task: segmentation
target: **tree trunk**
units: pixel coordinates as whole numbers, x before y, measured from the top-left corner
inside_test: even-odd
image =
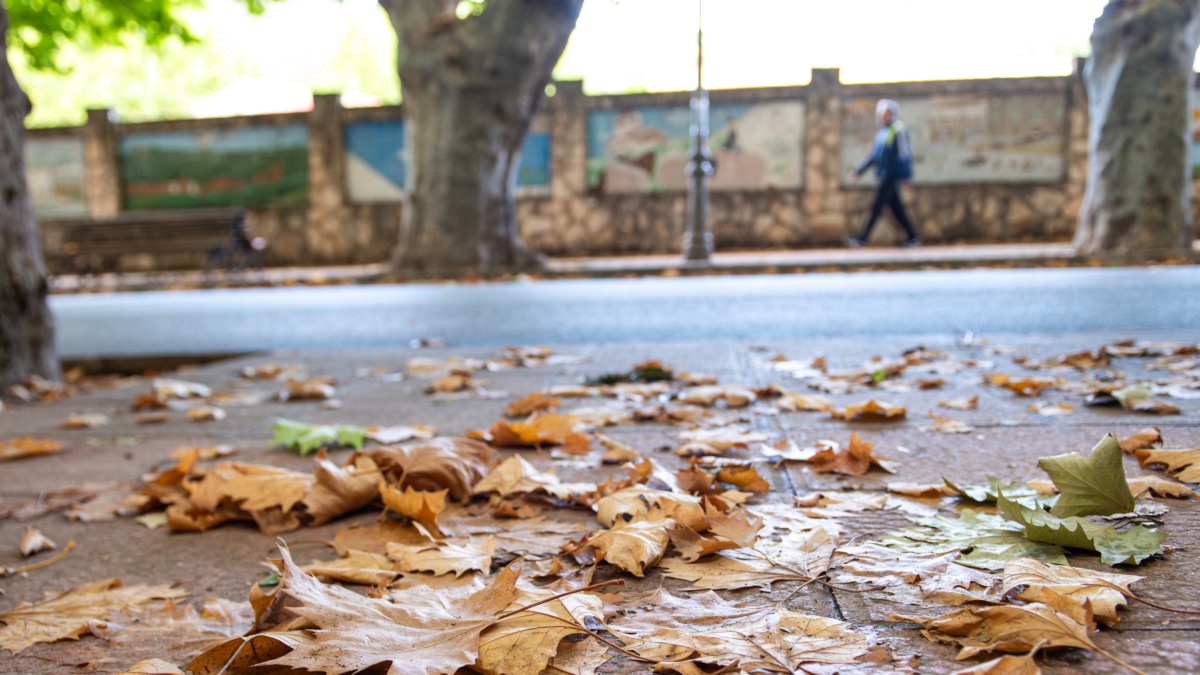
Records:
[[[18,85],[7,58],[7,44],[8,16],[4,6],[0,2],[0,44],[6,51],[0,58],[0,191],[0,384],[12,384],[34,374],[58,380],[59,368],[55,355],[53,323],[46,300],[48,289],[46,273],[26,182],[24,159],[24,120],[31,108],[29,100]]]
[[[1190,212],[1191,166],[1189,128],[1189,98],[1195,54],[1200,42],[1200,0],[1111,0],[1095,23],[1091,38],[1092,54],[1084,69],[1090,120],[1087,184],[1074,241],[1076,252],[1083,255],[1110,254],[1148,257],[1190,252],[1195,231]]]
[[[406,120],[411,130],[414,175],[399,245],[391,262],[400,273],[417,275],[503,272],[541,268],[541,258],[522,246],[517,228],[514,196],[517,166],[524,137],[580,11],[583,0],[490,0],[480,14],[460,19],[455,15],[458,0],[379,0],[387,10],[399,41],[399,68]]]

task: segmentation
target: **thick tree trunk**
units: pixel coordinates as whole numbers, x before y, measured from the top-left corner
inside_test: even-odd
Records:
[[[399,273],[418,275],[473,272],[488,274],[541,267],[541,259],[521,245],[516,223],[514,191],[521,146],[533,116],[579,14],[583,0],[490,0],[481,14],[459,19],[455,14],[457,0],[379,0],[388,12],[399,39],[399,70],[407,122],[411,128],[414,176],[400,242],[392,262]]]
[[[53,324],[46,300],[48,290],[46,273],[26,182],[24,159],[24,120],[30,110],[30,102],[17,83],[6,56],[8,15],[0,2],[0,46],[5,47],[5,55],[0,57],[0,384],[16,383],[34,373],[55,380],[60,374],[55,354]]]
[[[1090,121],[1087,185],[1074,242],[1077,253],[1149,256],[1190,252],[1195,229],[1190,215],[1191,166],[1189,128],[1189,94],[1196,51],[1200,43],[1200,0],[1110,0],[1094,27],[1091,39],[1092,53],[1084,69]]]

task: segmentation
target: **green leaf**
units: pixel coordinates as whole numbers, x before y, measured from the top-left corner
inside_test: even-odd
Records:
[[[366,430],[361,427],[337,424],[329,425],[311,425],[287,419],[277,419],[274,425],[274,436],[270,443],[270,447],[281,446],[290,449],[298,450],[301,455],[307,455],[323,446],[338,447],[362,448],[365,441]]]
[[[1025,557],[1033,558],[1052,564],[1067,564],[1063,549],[1057,546],[1031,541],[1024,536],[1022,527],[997,515],[981,514],[966,508],[959,519],[938,516],[909,519],[917,525],[890,533],[881,538],[881,544],[902,553],[922,555],[947,553],[956,550],[968,551],[955,561],[966,566],[995,571],[1003,568],[1005,561]]]
[[[1039,458],[1038,464],[1050,477],[1060,492],[1059,498],[1051,510],[1052,515],[1064,518],[1073,516],[1106,515],[1132,512],[1136,505],[1127,481],[1122,458],[1123,454],[1116,437],[1108,433],[1093,449],[1087,459],[1076,453]]]
[[[1024,526],[1025,536],[1030,540],[1098,552],[1103,562],[1108,565],[1127,564],[1139,564],[1148,557],[1162,552],[1161,544],[1168,534],[1140,525],[1121,532],[1111,526],[1094,523],[1082,517],[1059,518],[1040,509],[1033,509],[1007,499],[1002,493],[997,501],[1006,519]]]
[[[944,484],[961,495],[977,503],[996,503],[998,496],[1001,492],[1010,500],[1019,502],[1033,508],[1053,504],[1058,497],[1054,495],[1042,495],[1032,488],[1022,484],[1013,482],[1004,482],[997,478],[988,476],[989,485],[960,486],[943,477]]]

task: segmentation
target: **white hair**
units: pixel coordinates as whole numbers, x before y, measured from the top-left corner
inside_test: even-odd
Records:
[[[876,111],[876,115],[882,115],[884,111],[891,111],[894,117],[899,117],[899,105],[895,100],[889,99],[882,99],[877,102]]]

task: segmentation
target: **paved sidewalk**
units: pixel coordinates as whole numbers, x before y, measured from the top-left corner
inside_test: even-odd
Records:
[[[874,355],[893,359],[918,344],[901,340],[824,339],[753,345],[745,343],[589,344],[556,349],[584,361],[476,373],[488,392],[508,392],[512,397],[481,396],[476,393],[434,396],[424,393],[430,381],[404,373],[410,358],[494,357],[499,348],[447,348],[265,354],[206,365],[170,376],[227,391],[268,396],[283,386],[275,380],[238,380],[243,365],[300,364],[309,375],[336,377],[340,407],[305,401],[227,406],[228,418],[217,422],[190,422],[183,411],[168,411],[164,424],[136,425],[131,403],[151,386],[149,379],[133,380],[43,404],[11,404],[0,415],[0,441],[26,435],[60,440],[62,453],[0,463],[0,509],[85,483],[127,481],[174,465],[169,453],[181,445],[232,444],[239,452],[230,459],[309,471],[312,459],[268,447],[273,419],[284,417],[307,422],[370,425],[430,424],[449,437],[492,425],[515,396],[612,372],[621,372],[646,359],[660,359],[677,370],[713,374],[723,383],[763,387],[777,381],[789,390],[816,393],[770,363],[776,353],[795,359],[826,356],[830,373],[857,368]],[[872,398],[906,406],[907,419],[891,423],[849,423],[815,412],[774,413],[765,407],[715,413],[744,413],[749,426],[775,441],[788,438],[802,447],[827,438],[846,444],[852,431],[875,445],[876,453],[898,462],[895,476],[874,470],[859,478],[813,473],[799,463],[767,469],[772,492],[751,502],[791,504],[794,496],[851,491],[885,497],[888,481],[937,482],[944,476],[971,485],[991,476],[1020,481],[1046,477],[1036,466],[1039,456],[1088,451],[1105,432],[1124,436],[1149,426],[1160,427],[1168,447],[1200,447],[1200,398],[1169,398],[1182,414],[1152,417],[1115,408],[1084,408],[1081,394],[1052,389],[1031,400],[982,383],[985,371],[1044,376],[1021,368],[1011,357],[1047,358],[1099,347],[1119,338],[1195,341],[1197,336],[1166,332],[1157,334],[993,335],[961,345],[951,336],[930,336],[922,346],[946,352],[945,384],[936,389],[890,386],[826,395],[841,406]],[[75,540],[77,549],[50,567],[0,579],[0,613],[50,592],[117,576],[127,584],[178,583],[195,603],[209,595],[240,601],[264,574],[263,561],[274,553],[275,540],[248,524],[228,524],[201,534],[172,534],[127,520],[77,523],[56,512],[27,521],[0,520],[0,569],[29,564],[16,551],[16,543],[31,525],[62,545]],[[790,609],[846,621],[915,666],[865,666],[840,672],[948,673],[985,659],[954,662],[955,648],[929,643],[912,624],[886,621],[891,613],[939,615],[953,607],[905,604],[883,590],[855,593],[812,585],[787,601]],[[1121,623],[1092,637],[1100,647],[1149,674],[1200,672],[1200,619],[1133,603],[1121,611]],[[1135,588],[1140,596],[1200,612],[1194,577],[1200,563],[1200,504],[1184,500],[1143,499],[1170,508],[1163,522],[1173,554],[1119,572],[1146,576]],[[0,650],[0,675],[80,673],[76,663],[90,663],[97,673],[113,673],[175,645],[169,634],[117,647],[89,635],[78,642],[34,645],[17,657]],[[855,537],[874,538],[907,525],[904,515],[916,511],[953,515],[962,504],[947,497],[841,517],[845,542]],[[606,428],[603,432],[675,471],[688,465],[672,452],[684,427],[658,423],[635,423]],[[324,542],[350,524],[376,522],[377,506],[323,525],[282,535],[299,564],[334,556]],[[599,451],[580,460],[557,460],[547,449],[520,452],[543,471],[552,469],[564,480],[599,481],[625,472],[598,464]],[[1094,652],[1068,649],[1038,657],[1045,674],[1130,672]],[[641,580],[602,564],[596,578],[624,577],[629,583],[621,594],[648,593],[662,585],[676,593],[687,584],[651,573]],[[1130,382],[1161,376],[1143,368],[1150,359],[1120,358],[1109,370]],[[759,604],[783,600],[795,587],[781,582],[772,592],[723,592],[735,601]],[[971,434],[947,434],[926,430],[930,411],[973,425]],[[103,413],[112,420],[101,429],[60,429],[69,413]],[[1070,402],[1074,414],[1049,417],[1029,412],[1030,402]],[[978,409],[965,411],[939,409],[937,401],[979,395]],[[617,659],[599,672],[649,672],[649,666]],[[1094,554],[1071,554],[1071,565],[1107,571]],[[565,399],[563,411],[604,403],[596,399]],[[590,512],[578,509],[569,516],[593,529],[597,527]],[[1072,382],[1091,374],[1070,370],[1054,373]],[[1141,469],[1127,456],[1129,475],[1162,474]],[[913,384],[919,375],[907,373],[897,381]],[[936,254],[938,246],[903,255]],[[869,251],[840,251],[843,256],[871,255]],[[720,261],[732,263],[737,254],[721,254]],[[349,453],[333,454],[339,464]]]
[[[1038,244],[931,245],[912,248],[882,247],[716,252],[708,264],[687,263],[681,255],[638,255],[582,258],[549,258],[547,271],[540,276],[548,278],[704,274],[798,273],[811,271],[942,268],[993,266],[1061,266],[1097,264],[1093,260],[1076,257],[1067,243],[1042,243]],[[283,286],[301,284],[314,285],[376,282],[389,278],[386,263],[364,265],[273,268],[232,273],[192,271],[83,275],[56,275],[51,281],[52,291],[58,293],[185,288],[209,286]]]

